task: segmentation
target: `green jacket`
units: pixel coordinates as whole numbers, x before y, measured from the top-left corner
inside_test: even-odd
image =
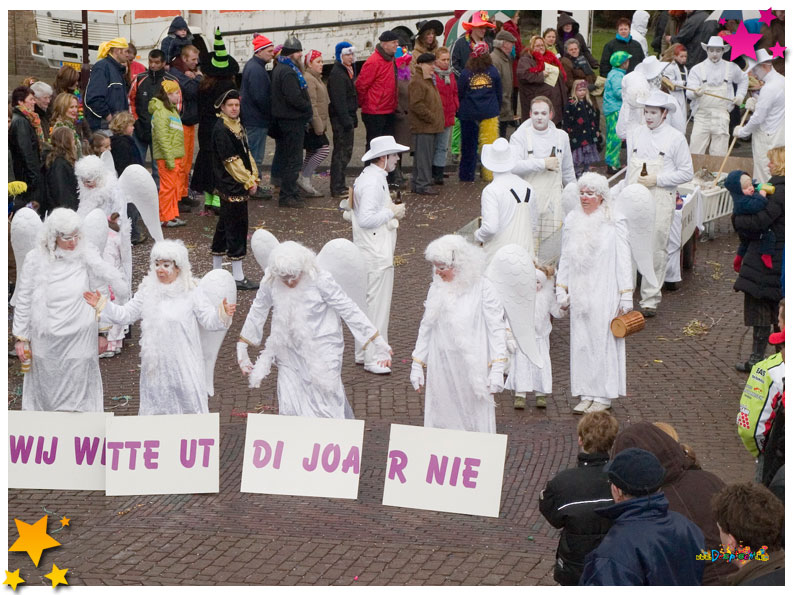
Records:
[[[152,135],[152,147],[153,159],[164,160],[168,169],[172,170],[175,166],[175,159],[181,158],[185,155],[183,127],[177,108],[167,109],[159,98],[152,98],[147,109],[151,115]]]

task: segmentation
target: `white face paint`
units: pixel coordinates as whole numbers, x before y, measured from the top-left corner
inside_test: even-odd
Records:
[[[644,116],[646,124],[650,130],[655,129],[663,123],[667,112],[663,108],[652,106],[646,106],[644,109]]]
[[[579,193],[580,195],[580,203],[583,211],[588,215],[594,213],[603,201],[603,197],[601,196],[594,190],[585,187],[580,189]]]
[[[764,80],[765,77],[771,69],[771,65],[766,63],[762,63],[755,66],[751,69],[751,73],[759,80]]]
[[[540,131],[547,129],[551,115],[549,106],[543,102],[537,102],[532,104],[530,117],[534,128]]]
[[[385,171],[389,172],[394,171],[399,161],[399,154],[391,154],[387,156]]]
[[[172,260],[155,260],[155,272],[159,281],[164,284],[170,284],[178,277],[179,269]]]
[[[724,53],[722,48],[711,47],[707,47],[707,51],[708,59],[713,63],[718,63],[723,57],[723,53]]]

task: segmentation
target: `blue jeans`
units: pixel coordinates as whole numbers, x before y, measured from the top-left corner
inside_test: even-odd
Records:
[[[435,145],[432,165],[436,167],[446,167],[447,157],[449,147],[451,134],[453,126],[448,126],[442,132],[435,134]]]
[[[247,137],[250,151],[261,174],[264,158],[268,127],[245,127]]]
[[[157,166],[157,162],[153,156],[153,151],[151,142],[147,144],[139,139],[134,133],[132,137],[141,156],[142,162],[145,163],[146,159],[147,151],[151,152],[152,157],[151,161],[152,165],[152,176],[159,191],[160,184],[158,167]]]

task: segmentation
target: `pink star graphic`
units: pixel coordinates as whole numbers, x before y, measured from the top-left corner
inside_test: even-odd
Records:
[[[779,58],[784,59],[784,51],[786,50],[786,46],[780,46],[779,42],[776,42],[775,46],[769,48],[771,54],[773,58]]]
[[[725,18],[720,18],[719,20],[719,24],[721,25],[725,25],[727,21],[726,20]]]
[[[732,34],[726,35],[724,39],[731,47],[731,55],[730,60],[733,61],[740,56],[744,55],[754,60],[756,59],[756,53],[754,47],[757,42],[761,39],[762,34],[752,34],[748,32],[743,21],[739,23],[736,33]]]
[[[771,25],[772,20],[777,18],[773,13],[771,7],[767,10],[760,10],[761,15],[759,19],[762,22],[768,27]]]

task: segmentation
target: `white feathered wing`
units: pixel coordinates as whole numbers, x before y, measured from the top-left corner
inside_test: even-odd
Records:
[[[224,297],[229,304],[236,303],[236,284],[231,274],[223,269],[214,269],[206,274],[198,283],[198,287],[216,308],[221,307]],[[209,331],[199,325],[199,330],[205,373],[206,385],[209,397],[214,395],[214,372],[217,356],[228,329],[216,331]]]
[[[164,240],[159,218],[159,202],[156,184],[148,171],[138,164],[134,164],[126,167],[119,179],[119,184],[128,201],[136,206],[149,233],[155,241]],[[126,217],[126,212],[120,214]]]
[[[330,273],[343,290],[356,304],[363,312],[367,312],[366,296],[367,282],[367,273],[363,255],[358,247],[349,240],[342,238],[337,238],[326,243],[317,256],[317,263],[319,267]]]
[[[639,184],[632,184],[624,187],[618,192],[612,192],[612,208],[616,214],[625,217],[627,223],[631,253],[639,271],[649,282],[653,286],[657,285],[657,281],[653,265],[653,242],[656,210],[653,197],[647,188]]]
[[[17,280],[21,279],[25,257],[36,245],[38,236],[43,226],[42,222],[35,210],[28,208],[22,208],[16,212],[11,222],[10,233],[10,239],[16,263],[17,276]],[[10,301],[10,306],[15,306],[17,294],[16,289]]]
[[[101,209],[97,208],[88,213],[82,222],[81,229],[84,239],[91,243],[97,250],[100,255],[104,252],[108,237],[108,220],[104,213]]]
[[[264,229],[257,229],[252,236],[250,241],[251,249],[257,262],[264,273],[268,266],[269,256],[272,251],[279,243],[276,237],[270,232]]]

